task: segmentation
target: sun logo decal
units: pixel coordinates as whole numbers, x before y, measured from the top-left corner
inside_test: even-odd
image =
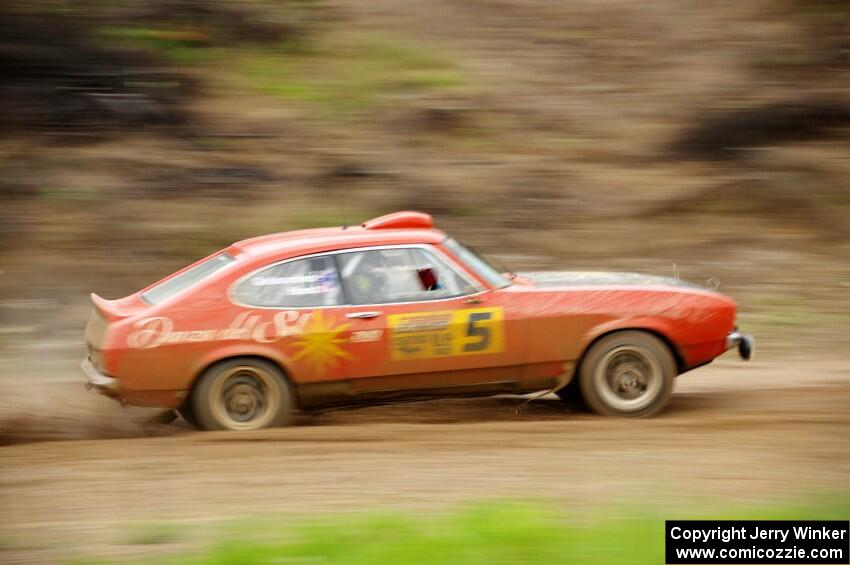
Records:
[[[293,344],[298,350],[292,359],[296,361],[303,360],[318,376],[324,376],[328,368],[338,361],[344,359],[353,359],[352,355],[340,346],[348,340],[339,336],[351,325],[345,324],[334,327],[333,320],[326,320],[321,310],[313,312],[304,327],[302,333]]]

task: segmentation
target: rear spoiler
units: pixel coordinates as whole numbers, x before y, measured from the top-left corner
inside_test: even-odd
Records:
[[[103,316],[108,321],[115,321],[127,317],[129,314],[121,312],[117,300],[109,300],[101,297],[94,293],[90,293],[91,300],[94,306]]]

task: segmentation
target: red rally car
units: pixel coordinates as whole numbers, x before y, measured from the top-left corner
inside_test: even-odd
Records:
[[[650,416],[662,410],[671,397],[674,378],[736,347],[743,358],[749,359],[754,341],[735,329],[736,305],[730,298],[683,281],[637,274],[565,272],[503,274],[469,248],[433,228],[431,216],[415,212],[399,212],[351,226],[280,233],[240,241],[140,291],[113,301],[92,294],[94,308],[85,332],[90,355],[81,363],[90,387],[128,404],[176,409],[191,425],[203,429],[249,430],[285,424],[295,411],[362,402],[384,402],[402,398],[532,392],[550,389],[564,397],[577,394],[596,413],[620,416]]]

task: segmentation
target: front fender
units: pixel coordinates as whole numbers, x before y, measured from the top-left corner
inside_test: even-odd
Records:
[[[660,337],[670,348],[680,369],[685,365],[684,358],[684,352],[674,336],[676,331],[672,320],[654,317],[626,317],[607,321],[589,328],[582,337],[582,356],[595,341],[612,332],[630,330],[647,331]]]
[[[582,337],[583,347],[585,348],[600,337],[611,332],[625,330],[645,330],[658,334],[666,340],[673,343],[673,336],[675,332],[672,322],[669,320],[652,317],[629,317],[610,320],[596,325],[588,329]]]

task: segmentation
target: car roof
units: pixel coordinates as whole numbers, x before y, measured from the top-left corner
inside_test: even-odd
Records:
[[[416,212],[400,212],[370,220],[359,226],[347,226],[301,230],[271,234],[247,239],[235,243],[227,250],[232,254],[246,254],[258,257],[286,257],[342,249],[384,245],[423,243],[428,244],[438,244],[446,238],[445,234],[439,230],[433,229],[430,216]]]

